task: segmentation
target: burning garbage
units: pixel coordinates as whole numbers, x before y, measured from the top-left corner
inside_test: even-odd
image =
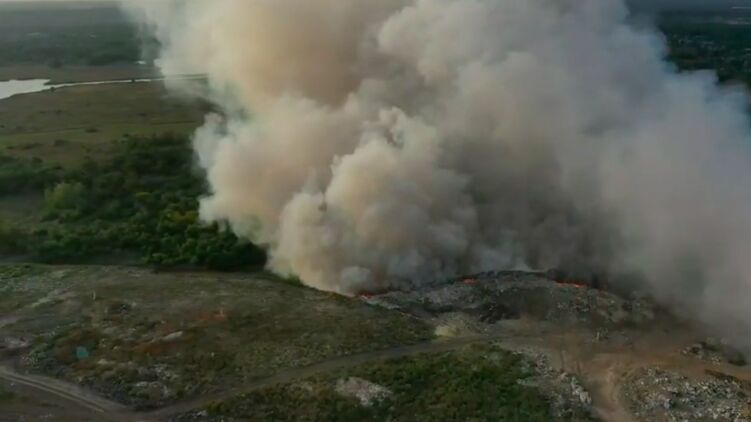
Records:
[[[209,114],[194,138],[199,165],[205,170],[210,194],[199,201],[202,220],[225,224],[239,236],[269,247],[270,269],[284,275],[294,275],[313,288],[350,296],[393,289],[420,289],[445,275],[499,268],[542,268],[566,265],[638,274],[657,300],[678,310],[692,303],[707,324],[743,341],[751,328],[749,305],[751,271],[745,251],[751,250],[751,155],[747,140],[751,137],[743,91],[717,86],[714,77],[704,73],[680,73],[664,63],[664,40],[655,29],[633,24],[625,0],[384,0],[353,3],[339,0],[226,1],[172,1],[124,0],[125,5],[162,46],[158,62],[166,75],[204,74],[207,78],[206,92],[176,79],[167,84],[181,93],[210,100],[221,114]],[[609,280],[574,276],[555,279],[582,290],[598,289]]]

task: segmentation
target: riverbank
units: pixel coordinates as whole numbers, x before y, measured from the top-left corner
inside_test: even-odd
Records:
[[[171,132],[185,134],[191,133],[202,122],[203,114],[200,104],[180,101],[168,93],[161,82],[145,83],[128,83],[80,85],[52,91],[42,80],[39,84],[40,92],[17,95],[0,101],[0,154],[25,159],[39,158],[47,164],[74,167],[89,158],[106,157],[113,140],[120,139],[125,135],[138,136]]]
[[[120,80],[154,78],[161,76],[158,69],[150,66],[131,64],[126,64],[107,66],[70,66],[55,68],[46,65],[28,64],[20,64],[11,66],[0,66],[0,80],[21,80],[42,79],[49,80],[49,83],[54,85],[59,84],[78,83],[111,80]]]

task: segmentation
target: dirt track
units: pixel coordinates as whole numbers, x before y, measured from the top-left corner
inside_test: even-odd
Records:
[[[455,350],[473,344],[495,341],[502,341],[505,336],[497,335],[486,335],[457,338],[440,341],[436,341],[340,357],[323,361],[309,366],[281,371],[270,377],[251,382],[239,388],[181,403],[154,411],[150,415],[158,418],[181,413],[204,406],[212,402],[227,399],[242,394],[251,392],[278,384],[282,384],[332,371],[354,367],[373,362],[382,361],[429,353],[437,353]]]
[[[0,380],[15,384],[20,385],[43,396],[54,396],[76,407],[90,411],[97,415],[98,420],[117,422],[126,422],[140,421],[145,422],[149,419],[141,418],[129,411],[126,407],[114,402],[109,401],[86,391],[77,386],[42,376],[18,374],[8,366],[0,365]]]
[[[438,353],[459,349],[468,345],[493,341],[499,342],[510,349],[521,349],[531,346],[552,356],[556,352],[551,348],[547,350],[537,341],[528,342],[519,337],[510,337],[508,333],[462,337],[430,342],[334,358],[308,366],[281,371],[273,376],[256,380],[238,388],[180,403],[154,411],[145,413],[134,412],[121,405],[96,396],[73,385],[45,377],[17,374],[6,366],[0,366],[0,379],[18,383],[37,390],[42,393],[54,395],[80,407],[96,412],[105,420],[118,422],[131,421],[139,421],[143,422],[167,419],[171,416],[202,407],[211,403],[275,385],[282,384],[336,370],[349,368],[373,362],[405,357],[428,353]],[[568,362],[553,363],[557,366],[570,366],[575,364],[586,382],[595,401],[595,409],[602,420],[618,422],[629,422],[633,420],[630,416],[620,394],[620,382],[633,366],[623,361],[624,355],[604,355],[588,363],[582,364],[581,357],[571,354]]]
[[[94,395],[74,385],[46,377],[33,375],[23,375],[15,372],[8,366],[0,366],[0,379],[26,386],[42,393],[56,396],[82,408],[96,412],[106,420],[115,422],[136,421],[142,422],[165,419],[170,416],[204,406],[212,402],[229,398],[241,394],[335,370],[353,367],[368,363],[428,353],[439,353],[458,349],[468,345],[492,341],[499,341],[506,336],[496,335],[486,335],[457,338],[352,355],[330,359],[309,366],[281,371],[273,376],[256,380],[247,384],[242,387],[170,406],[152,412],[144,413],[134,412],[119,404]]]

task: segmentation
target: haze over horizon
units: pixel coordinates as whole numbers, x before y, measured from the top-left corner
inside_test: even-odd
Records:
[[[751,6],[751,1],[747,0],[629,0],[627,1],[641,9],[659,9],[668,8],[673,9],[696,8],[719,8],[737,6]],[[116,4],[119,0],[0,0],[0,3],[94,3],[105,3]]]

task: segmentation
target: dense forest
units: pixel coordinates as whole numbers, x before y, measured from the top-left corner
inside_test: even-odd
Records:
[[[198,221],[198,199],[204,192],[204,177],[195,167],[189,142],[182,136],[167,134],[156,137],[142,138],[127,138],[118,142],[114,156],[102,162],[89,161],[77,169],[70,171],[45,167],[40,163],[5,157],[0,160],[8,165],[0,175],[0,193],[17,194],[44,189],[44,202],[40,223],[27,230],[0,223],[0,249],[7,253],[25,254],[35,260],[50,263],[88,262],[123,256],[137,256],[142,263],[163,267],[195,267],[225,270],[262,267],[265,262],[265,252],[252,244],[241,241],[230,231],[215,224],[208,225]]]
[[[674,63],[683,71],[704,70],[716,70],[720,82],[740,82],[751,85],[751,14],[738,12],[739,13],[716,14],[676,13],[663,16],[658,25],[665,36],[669,49],[668,60]]]
[[[0,4],[0,66],[23,63],[46,64],[55,67],[71,65],[88,65],[95,66],[122,63],[133,63],[141,59],[141,44],[143,43],[130,23],[117,7],[93,6],[85,9],[70,7],[48,7],[34,8]]]

